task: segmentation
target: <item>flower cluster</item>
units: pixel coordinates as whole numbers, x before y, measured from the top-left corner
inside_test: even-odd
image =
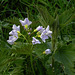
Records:
[[[15,43],[14,42],[18,39],[18,35],[17,31],[21,32],[20,31],[20,26],[16,26],[15,23],[12,28],[13,29],[10,33],[9,31],[9,35],[12,35],[10,36],[9,36],[9,40],[6,41],[11,45]]]
[[[20,26],[16,26],[15,23],[12,28],[13,29],[10,33],[9,31],[9,35],[12,35],[10,36],[9,36],[9,40],[6,41],[11,45],[15,43],[14,42],[18,39],[18,35],[20,32]],[[32,22],[27,19],[29,18],[25,18],[24,21],[20,20],[20,22],[22,25],[22,27],[23,25],[25,29],[28,29],[28,27]]]
[[[49,37],[52,38],[51,33],[52,35],[52,31],[49,30],[49,24],[46,29],[41,26],[38,26],[34,31],[34,32],[38,31],[37,34],[37,36],[41,38],[43,42],[47,42],[45,40],[49,38]],[[34,40],[34,39],[33,38],[33,40]],[[39,41],[39,40],[38,39],[38,41]],[[38,43],[38,42],[37,41],[37,43]]]
[[[32,33],[35,33],[36,31],[36,36],[32,37],[32,43],[33,45],[37,44],[41,44],[41,42],[37,39],[35,38],[37,37],[41,38],[43,42],[46,42],[46,39],[50,38],[48,37],[52,38],[51,33],[52,35],[52,31],[49,30],[49,24],[46,29],[44,28],[42,27],[44,26],[38,26]],[[11,45],[14,44],[15,41],[19,38],[19,34],[21,34],[20,31],[20,26],[16,26],[15,23],[12,28],[13,29],[10,33],[9,31],[9,35],[12,35],[10,36],[9,36],[9,40],[6,41]],[[24,28],[27,32],[29,29],[29,25],[33,23],[27,19],[29,18],[25,18],[24,21],[20,20],[19,20],[22,26],[24,26]],[[47,49],[42,53],[46,54],[50,54],[51,52],[51,50],[49,49]],[[32,32],[28,32],[28,35],[31,35],[31,33]]]
[[[52,38],[51,34],[52,34],[52,31],[49,30],[49,24],[46,29],[41,26],[39,26],[34,30],[34,32],[37,32],[37,37],[40,37],[42,39],[43,42],[46,42],[46,39],[48,39],[49,37]],[[35,37],[33,37],[33,40],[32,40],[33,46],[34,44],[41,44],[41,42],[37,39]],[[50,49],[47,49],[43,52],[43,54],[47,54],[47,55],[51,53],[51,50]],[[37,31],[38,31],[38,32]]]

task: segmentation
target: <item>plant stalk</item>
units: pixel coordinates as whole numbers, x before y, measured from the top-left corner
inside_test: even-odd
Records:
[[[58,16],[57,14],[54,24],[52,26],[52,54],[53,52],[52,59],[52,68],[54,72],[54,56],[56,49],[56,45],[58,32],[58,28],[59,22]]]

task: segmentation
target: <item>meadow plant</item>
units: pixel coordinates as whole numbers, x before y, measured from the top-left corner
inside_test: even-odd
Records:
[[[75,75],[75,33],[74,27],[75,29],[75,11],[74,13],[75,9],[74,7],[75,3],[72,1],[74,0],[54,0],[50,1],[46,0],[32,0],[34,1],[28,0],[21,0],[13,2],[13,0],[10,1],[6,0],[2,0],[1,3],[1,10],[0,17],[2,21],[0,21],[0,75]],[[27,17],[25,16],[29,17],[24,19],[25,20],[18,19],[18,17],[20,18]],[[11,31],[11,26],[13,23],[12,29]],[[32,21],[32,22],[29,20],[30,18]],[[16,4],[17,2],[17,6]],[[9,36],[9,40],[8,37]],[[9,35],[8,34],[9,32]]]
[[[30,31],[29,25],[33,23],[27,19],[29,18],[25,18],[24,21],[20,20],[19,20],[21,24],[24,28],[24,31],[25,29],[28,35],[29,34],[28,36],[31,38],[32,38],[31,44],[32,42],[33,45],[37,44],[41,44],[43,40],[44,44],[46,41],[46,39],[50,38],[48,37],[52,38],[51,33],[52,35],[52,31],[49,30],[49,24],[46,29],[44,28],[42,27],[44,26],[38,26],[35,30],[34,28],[33,32],[27,32],[28,31]],[[13,45],[16,40],[22,37],[20,36],[23,36],[23,39],[27,41],[27,42],[24,43],[29,43],[26,37],[25,38],[25,34],[22,34],[20,31],[20,26],[21,25],[17,26],[14,24],[12,28],[13,29],[10,33],[9,31],[9,35],[12,35],[10,36],[9,36],[9,40],[6,41],[11,45]],[[51,50],[50,49],[46,49],[43,53],[43,54],[47,54],[47,55],[51,53]],[[39,36],[39,39],[42,39],[41,42],[37,39],[35,38],[38,38]],[[37,34],[35,35],[34,35],[31,37],[32,34]],[[36,32],[38,33],[35,33]]]
[[[64,52],[66,56],[66,53],[69,58],[69,54],[68,56],[67,52],[69,53],[70,51],[71,50],[67,51],[71,46],[72,51],[73,53],[74,48],[72,49],[73,44],[70,44],[68,47],[64,42],[64,45],[62,41],[59,41],[58,43],[58,39],[59,33],[58,35],[59,30],[59,26],[57,25],[59,25],[58,21],[59,19],[57,14],[56,19],[51,18],[55,21],[51,21],[53,22],[52,26],[50,25],[47,25],[47,28],[44,27],[39,25],[39,26],[34,29],[30,26],[34,24],[30,21],[29,20],[28,18],[25,18],[24,21],[20,20],[18,21],[22,24],[17,26],[14,24],[12,28],[13,30],[10,32],[9,33],[10,37],[9,35],[9,40],[6,41],[11,45],[12,45],[12,50],[14,54],[16,51],[17,55],[19,53],[30,56],[31,66],[32,70],[34,75],[36,75],[34,66],[33,61],[34,60],[34,62],[36,58],[40,58],[37,60],[41,59],[43,61],[42,64],[47,70],[48,73],[45,73],[49,75],[52,74],[50,75],[61,74],[68,74],[69,71],[70,73],[70,74],[74,75],[74,74],[71,70],[70,72],[70,68],[68,68],[66,62],[69,60],[67,60],[68,58],[64,58],[63,59],[64,54]],[[67,64],[71,67],[73,67],[70,64],[70,63]],[[59,70],[60,67],[60,71],[58,71],[56,69],[58,68],[58,70]],[[33,58],[33,57],[34,55],[34,59],[31,58]],[[58,65],[59,65],[58,67],[57,65]],[[66,65],[66,69],[65,67]],[[50,27],[51,26],[51,29]]]

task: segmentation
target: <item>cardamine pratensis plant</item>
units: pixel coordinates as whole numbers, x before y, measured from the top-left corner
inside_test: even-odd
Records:
[[[8,40],[7,41],[11,46],[12,44],[12,48],[13,48],[15,52],[15,49],[13,47],[19,43],[18,41],[22,40],[23,43],[20,42],[20,46],[18,45],[18,49],[19,51],[19,47],[20,47],[22,44],[23,48],[21,46],[21,53],[26,54],[27,53],[28,54],[29,53],[30,54],[31,66],[33,73],[35,75],[35,71],[34,70],[32,62],[33,63],[32,57],[32,53],[36,53],[34,51],[34,46],[38,44],[40,44],[41,47],[41,44],[45,43],[47,39],[52,38],[52,31],[49,30],[49,24],[46,29],[44,28],[42,27],[44,26],[40,26],[36,27],[37,28],[32,31],[32,28],[30,28],[30,25],[33,23],[27,19],[29,18],[25,18],[24,21],[20,20],[19,20],[23,28],[23,30],[19,29],[22,27],[20,25],[16,26],[15,23],[12,28],[13,30],[9,32],[9,36],[10,35]],[[48,55],[52,53],[50,47],[48,50],[48,47],[45,51],[44,49],[42,53],[40,56],[45,54]],[[20,33],[24,30],[25,33]],[[19,52],[17,51],[16,51],[17,53]]]
[[[52,74],[50,75],[64,75],[68,74],[69,75],[73,75],[75,74],[74,71],[74,65],[73,61],[75,61],[75,56],[74,58],[75,53],[75,49],[73,48],[75,48],[73,43],[68,45],[64,42],[63,43],[62,36],[62,30],[67,26],[65,25],[69,25],[70,21],[71,23],[75,15],[68,11],[71,11],[69,10],[74,11],[71,9],[66,11],[60,15],[57,15],[56,18],[54,18],[48,13],[46,8],[42,7],[40,8],[39,6],[39,13],[38,17],[42,26],[39,26],[35,28],[37,29],[30,28],[30,27],[32,23],[32,22],[27,19],[29,18],[25,18],[24,21],[20,20],[20,22],[22,26],[17,26],[14,24],[12,28],[13,30],[10,32],[9,33],[10,37],[9,35],[9,40],[6,41],[11,45],[12,45],[13,51],[17,53],[26,54],[30,54],[31,66],[32,70],[34,75],[36,75],[35,72],[34,66],[35,64],[33,66],[33,61],[32,57],[33,55],[31,54],[34,54],[35,60],[36,58],[41,59],[41,62],[47,71],[46,75],[47,74],[48,75]],[[16,49],[14,47],[16,46],[14,45],[18,45],[17,48],[17,52]],[[45,27],[42,27],[46,25],[48,25],[47,28],[43,28]],[[23,27],[23,30],[21,30],[21,27]],[[22,43],[18,41],[22,41],[24,43]],[[50,31],[49,29],[50,26]],[[49,38],[49,43],[48,41]],[[22,46],[21,48],[19,47]],[[41,73],[39,74],[41,75]],[[69,14],[66,14],[67,13]]]
[[[30,32],[31,27],[30,29],[29,26],[29,25],[33,23],[27,19],[29,18],[25,18],[24,21],[20,20],[20,22],[24,28],[24,31],[25,29],[27,33],[30,38],[32,37],[30,36],[36,32],[36,35],[35,36],[33,35],[31,43],[34,45],[37,44],[41,44],[43,40],[43,42],[46,42],[46,39],[51,38],[52,38],[51,33],[52,35],[52,31],[49,30],[49,24],[46,29],[44,28],[42,27],[44,26],[39,26],[32,32]],[[14,24],[12,28],[13,30],[10,32],[9,33],[10,37],[9,35],[9,40],[6,41],[11,45],[13,45],[17,39],[22,38],[27,41],[24,43],[29,43],[27,38],[26,38],[24,34],[20,33],[20,26],[21,25],[17,26]],[[49,49],[46,50],[42,53],[49,54],[51,53],[51,50]],[[38,37],[42,39],[42,41],[41,42],[37,39],[35,38],[39,38]],[[21,36],[22,36],[22,37],[21,38]]]

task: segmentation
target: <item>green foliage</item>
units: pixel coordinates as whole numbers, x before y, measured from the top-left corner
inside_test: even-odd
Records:
[[[31,54],[32,50],[31,47],[32,49],[32,44],[19,42],[16,42],[12,47],[12,52],[19,54]]]
[[[11,18],[5,19],[5,21],[11,24],[12,24],[20,25],[19,19],[16,17]]]
[[[75,74],[74,71],[75,73],[73,66],[74,68],[75,55],[75,49],[74,45],[75,43],[69,44],[69,45],[62,43],[61,44],[59,41],[58,46],[55,53],[54,57],[55,61],[57,61],[61,63],[62,63],[62,67],[66,74],[67,73],[69,75],[74,75]]]
[[[41,61],[42,66],[43,65],[43,69],[44,67],[46,70],[46,72],[44,72],[48,75],[53,74],[51,75],[55,75],[55,72],[54,74],[51,67],[50,66],[52,58],[51,60],[51,53],[50,55],[46,55],[42,53],[47,49],[51,49],[51,42],[46,42],[48,43],[42,43],[41,45],[37,44],[39,45],[35,45],[34,50],[35,55],[36,53],[35,59],[38,59],[36,60],[40,59]],[[42,67],[41,65],[37,65],[40,67],[38,67],[40,71],[42,71],[40,68],[42,68]],[[43,75],[42,72],[41,73],[40,75]],[[38,63],[39,63],[39,62],[38,61]]]
[[[74,13],[75,9],[74,8],[70,8],[72,9],[69,9],[63,12],[59,17],[59,21],[61,28],[62,28],[67,25],[73,21],[75,16],[75,11]]]
[[[4,41],[0,41],[0,73],[2,73],[2,71],[6,71],[7,69],[7,67],[9,59],[10,55],[9,57],[10,53],[8,49],[10,49],[10,48]]]
[[[3,75],[7,75],[5,74],[9,75],[11,75],[9,74],[16,75],[14,74],[18,75],[23,74],[19,72],[22,72],[22,66],[24,58],[21,57],[17,55],[16,56],[13,52],[12,54],[11,48],[6,42],[2,41],[0,41],[0,74]]]
[[[74,0],[54,0],[50,1],[46,0],[15,0],[13,3],[13,0],[9,1],[10,0],[0,0],[0,20],[1,18],[0,25],[0,75],[36,75],[71,75],[75,75],[75,64],[74,66],[75,58],[75,46],[74,48],[75,40],[75,29],[75,19],[74,21],[75,13],[75,4]],[[12,28],[11,28],[13,24],[20,25],[19,19],[25,19],[23,18],[27,17],[33,22],[31,26],[30,27],[34,29],[39,25],[41,25],[45,27],[48,25],[50,25],[50,29],[53,31],[52,27],[54,27],[54,37],[56,42],[54,42],[55,44],[55,52],[52,51],[52,44],[51,39],[47,40],[50,41],[46,43],[42,43],[42,45],[34,45],[32,49],[32,44],[26,43],[22,43],[26,41],[23,40],[23,41],[20,39],[16,41],[20,41],[21,42],[16,42],[11,48],[10,44],[9,46],[6,40],[8,39],[9,33],[10,32]],[[44,55],[43,52],[48,48],[50,48],[52,52],[50,55]],[[52,57],[53,57],[55,61],[54,62],[54,66],[50,66],[51,63],[52,65]],[[22,31],[22,32],[31,42],[31,37],[30,40],[27,36],[26,32]],[[20,29],[23,30],[23,28]]]
[[[9,23],[2,21],[0,21],[0,39],[3,39],[4,40],[8,38],[8,34],[7,36],[6,31],[7,33],[10,32],[6,30],[11,29],[9,25]]]
[[[41,6],[37,6],[37,8],[39,12],[40,15],[38,17],[40,22],[43,26],[50,25],[50,27],[53,23],[54,19],[49,13],[46,8],[40,5]]]
[[[46,42],[48,43],[42,43],[41,45],[39,44],[34,46],[34,53],[38,56],[36,57],[43,58],[44,58],[44,56],[43,52],[47,49],[51,49],[51,46],[48,45],[51,45],[51,42]]]
[[[66,26],[67,28],[69,24],[73,21],[74,24],[74,19],[75,15],[74,11],[75,9],[73,8],[71,8],[65,11],[61,14],[56,16],[56,19],[55,19],[50,15],[49,17],[49,14],[46,8],[42,6],[42,8],[38,6],[39,9],[38,10],[41,17],[37,17],[39,18],[41,19],[39,19],[41,24],[45,26],[48,25],[48,20],[50,22],[51,20],[52,23],[49,23],[49,24],[51,27],[52,28],[53,26],[53,29],[52,29],[54,33],[53,34],[53,35],[55,39],[52,40],[55,42],[52,42],[53,44],[57,42],[55,40],[59,41],[58,40],[57,37],[61,36],[61,40],[63,36],[64,39],[64,35],[60,33],[62,32],[63,33],[62,29],[66,28]],[[58,45],[60,47],[58,48],[57,48],[54,56],[55,60],[56,61],[63,64],[62,68],[60,69],[64,68],[63,69],[65,73],[66,74],[70,75],[74,75],[74,70],[73,66],[74,68],[74,63],[73,63],[75,60],[74,55],[75,57],[75,53],[74,48],[75,50],[74,44],[66,45],[65,46],[64,41],[61,45],[60,41]],[[45,9],[46,11],[48,13],[45,13]],[[56,45],[55,45],[53,46],[58,46]],[[59,30],[59,34],[58,32]]]

